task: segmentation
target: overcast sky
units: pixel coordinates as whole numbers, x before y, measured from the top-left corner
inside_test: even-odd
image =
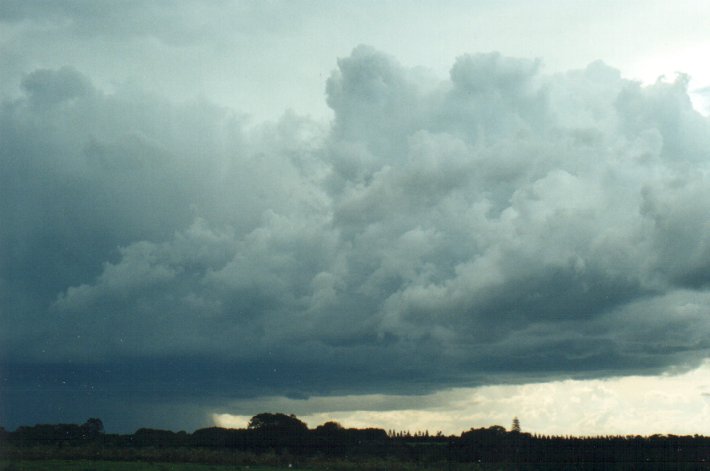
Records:
[[[189,430],[212,424],[239,426],[250,416],[263,411],[296,412],[313,426],[335,417],[345,425],[438,430],[454,433],[519,417],[524,429],[546,433],[710,433],[710,367],[705,363],[710,345],[710,68],[708,64],[710,3],[686,1],[269,2],[6,1],[0,4],[0,425],[8,428],[41,422],[80,422],[101,416],[108,431],[131,432],[140,426]]]

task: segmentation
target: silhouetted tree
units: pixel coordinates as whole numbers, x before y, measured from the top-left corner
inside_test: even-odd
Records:
[[[511,428],[511,432],[518,433],[522,432],[521,431],[520,423],[518,418],[516,417],[514,417]]]
[[[248,426],[248,430],[256,441],[254,442],[257,447],[261,447],[267,449],[273,449],[284,448],[295,449],[302,448],[307,441],[308,435],[308,427],[294,415],[288,415],[280,413],[261,413],[251,418]]]
[[[327,434],[338,433],[344,429],[340,423],[334,421],[330,421],[318,426],[315,430],[318,434]]]
[[[252,430],[267,431],[273,431],[283,433],[291,432],[292,433],[297,433],[306,432],[308,429],[306,425],[293,414],[289,415],[278,413],[261,413],[252,417],[248,425],[248,429]]]
[[[344,451],[349,444],[349,435],[339,422],[330,421],[316,427],[316,428],[313,432],[313,444],[315,447],[328,454],[339,454],[344,453]]]
[[[104,433],[104,426],[102,421],[98,418],[89,418],[85,423],[81,425],[82,430],[84,431],[85,437],[90,439],[95,438]]]

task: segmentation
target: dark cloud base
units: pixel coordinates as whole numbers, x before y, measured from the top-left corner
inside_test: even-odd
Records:
[[[280,121],[247,127],[235,112],[206,102],[175,103],[127,85],[107,94],[74,67],[30,71],[20,84],[21,98],[5,99],[0,108],[0,329],[3,425],[11,427],[35,421],[78,421],[101,414],[109,427],[126,431],[141,425],[189,428],[236,398],[370,393],[421,394],[447,387],[657,372],[696,365],[707,356],[710,248],[708,240],[710,136],[707,119],[692,109],[684,76],[647,86],[623,79],[616,70],[597,61],[584,69],[547,77],[538,62],[487,54],[465,55],[456,60],[446,81],[401,66],[391,57],[361,45],[341,60],[326,85],[327,101],[336,118],[326,125],[287,112]]]

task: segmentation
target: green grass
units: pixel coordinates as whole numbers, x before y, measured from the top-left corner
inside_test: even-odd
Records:
[[[162,463],[106,461],[72,460],[0,460],[0,471],[248,471],[275,471],[289,468],[283,468],[259,466],[202,464],[186,463]]]
[[[705,469],[693,464],[676,466],[671,463],[646,464],[635,466],[628,464],[601,463],[586,465],[579,465],[554,463],[530,465],[494,464],[479,464],[475,463],[444,465],[417,465],[412,463],[392,462],[366,462],[358,463],[350,462],[319,464],[308,467],[298,467],[255,465],[234,465],[179,463],[129,461],[107,461],[43,459],[39,460],[14,460],[0,459],[0,471],[283,471],[287,470],[310,471],[464,471],[548,471],[552,470],[567,471],[605,470],[612,471],[642,470],[647,471],[679,471]]]
[[[472,464],[449,467],[444,465],[417,465],[413,463],[387,461],[351,462],[346,461],[313,463],[309,466],[295,466],[291,469],[287,466],[206,464],[133,461],[71,460],[51,459],[40,459],[32,460],[22,459],[14,460],[0,459],[0,471],[325,471],[449,471],[506,471],[513,468],[502,466],[483,466]]]

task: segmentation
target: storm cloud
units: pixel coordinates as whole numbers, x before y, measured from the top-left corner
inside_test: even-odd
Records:
[[[454,387],[554,379],[652,373],[700,364],[710,348],[710,122],[692,108],[684,75],[646,86],[623,78],[617,70],[601,62],[564,73],[546,74],[541,61],[507,57],[497,53],[461,55],[446,78],[400,64],[395,58],[365,45],[342,58],[324,86],[334,120],[324,124],[288,111],[280,120],[254,125],[234,111],[203,100],[177,102],[129,84],[108,91],[75,67],[39,68],[23,76],[15,96],[0,106],[0,328],[3,421],[10,425],[51,415],[67,421],[93,409],[108,413],[110,401],[130,402],[141,411],[153,402],[217,406],[239,397],[368,394],[421,394]],[[50,411],[36,407],[52,394],[61,405]],[[134,426],[123,410],[113,423]]]

